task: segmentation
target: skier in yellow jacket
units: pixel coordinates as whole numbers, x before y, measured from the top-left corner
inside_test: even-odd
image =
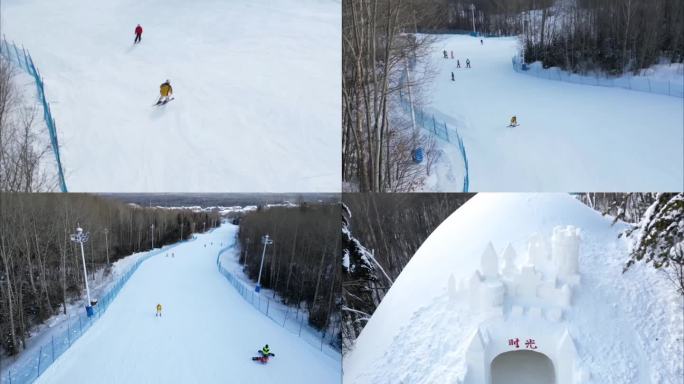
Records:
[[[162,306],[161,304],[157,304],[156,309],[156,314],[155,316],[161,317],[162,315]]]
[[[512,116],[509,127],[514,127],[518,126],[517,117],[518,116]]]
[[[171,97],[173,94],[173,89],[170,83],[170,80],[166,80],[165,82],[160,85],[160,97],[157,103],[158,104],[164,104],[169,101]]]

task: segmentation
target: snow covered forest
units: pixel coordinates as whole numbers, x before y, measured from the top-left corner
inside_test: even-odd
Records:
[[[418,30],[422,32],[475,29],[485,34],[500,35],[520,35],[524,43],[525,61],[529,63],[539,61],[546,67],[559,67],[572,72],[584,73],[597,70],[612,75],[619,75],[627,71],[638,74],[640,70],[661,63],[682,63],[684,59],[684,3],[678,0],[458,0],[430,0],[430,9],[439,9],[443,12],[433,14],[433,21],[429,24],[417,24]],[[475,11],[471,12],[470,5],[475,5]]]
[[[421,245],[444,220],[473,196],[468,194],[344,194],[343,198],[344,206],[342,222],[342,269],[344,273],[342,287],[343,344],[345,351],[353,348],[354,342],[396,279]],[[629,229],[620,235],[630,238],[633,244],[631,254],[625,255],[624,268],[625,273],[633,264],[641,262],[649,264],[662,273],[662,277],[669,280],[673,289],[684,295],[684,193],[587,193],[574,195],[577,199],[600,213],[613,217],[613,222],[621,221],[627,223]]]
[[[132,253],[151,250],[153,240],[155,248],[189,238],[195,232],[209,230],[220,223],[217,213],[147,208],[97,196],[84,194],[18,194],[2,193],[0,197],[0,344],[3,354],[12,355],[19,353],[24,347],[33,327],[60,312],[66,315],[71,302],[80,300],[83,287],[83,269],[80,252],[76,243],[70,241],[70,236],[78,225],[91,235],[84,248],[90,281],[103,270],[106,275],[112,263],[119,259]]]
[[[249,212],[239,219],[240,227],[238,237],[240,248],[240,262],[246,275],[254,281],[258,280],[260,269],[260,259],[264,250],[263,236],[268,234],[273,243],[267,247],[264,257],[260,286],[271,290],[281,298],[286,305],[305,310],[308,315],[308,323],[319,330],[339,329],[339,293],[341,281],[336,261],[337,250],[340,246],[339,219],[339,203],[303,203],[299,206],[279,207],[272,207]]]

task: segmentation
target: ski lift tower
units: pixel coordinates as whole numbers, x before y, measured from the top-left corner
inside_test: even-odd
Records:
[[[76,233],[70,235],[71,241],[80,244],[82,260],[83,264],[83,270],[88,303],[86,307],[86,312],[88,317],[94,316],[94,311],[92,306],[95,304],[91,299],[87,277],[87,273],[84,254],[84,249],[83,244],[87,242],[89,238],[89,233],[84,231],[80,226],[76,228]]]
[[[260,292],[261,288],[260,283],[263,266],[266,249],[268,245],[273,244],[273,242],[270,238],[268,234],[266,234],[262,239],[263,248],[258,278],[257,284],[255,288],[256,293]]]

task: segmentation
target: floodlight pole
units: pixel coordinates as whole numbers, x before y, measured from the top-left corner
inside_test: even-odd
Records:
[[[262,239],[262,243],[264,244],[262,254],[257,284],[255,290],[257,292],[259,292],[261,288],[260,283],[263,266],[265,255],[266,250],[267,246],[273,243],[273,242],[267,233]]]
[[[412,142],[414,150],[417,147],[418,135],[415,118],[415,113],[412,99],[411,86],[411,81],[409,69],[409,64],[408,59],[405,55],[404,57],[406,74],[407,78],[407,87],[408,91],[409,103],[411,111],[412,131]]]
[[[110,263],[109,258],[108,239],[108,228],[105,228],[104,230],[106,246],[106,253],[107,265],[111,264]]]
[[[91,306],[92,301],[91,300],[88,282],[87,279],[87,273],[84,254],[84,249],[83,245],[88,239],[88,232],[84,233],[82,228],[78,227],[76,230],[77,232],[71,236],[72,241],[76,242],[80,244],[83,267],[84,278],[88,302],[88,306]]]

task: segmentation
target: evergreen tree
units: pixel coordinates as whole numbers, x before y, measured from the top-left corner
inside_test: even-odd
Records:
[[[344,275],[342,303],[344,349],[348,349],[361,331],[377,305],[376,300],[378,299],[374,293],[374,286],[377,281],[375,268],[371,260],[372,256],[368,250],[353,236],[349,228],[350,224],[351,212],[346,205],[342,203],[342,267]]]
[[[664,269],[675,284],[679,292],[684,295],[684,193],[660,193],[656,198],[654,203],[649,207],[640,223],[635,228],[628,230],[627,235],[637,234],[631,256],[624,269],[625,272],[634,264],[639,261],[652,264],[657,269]]]

